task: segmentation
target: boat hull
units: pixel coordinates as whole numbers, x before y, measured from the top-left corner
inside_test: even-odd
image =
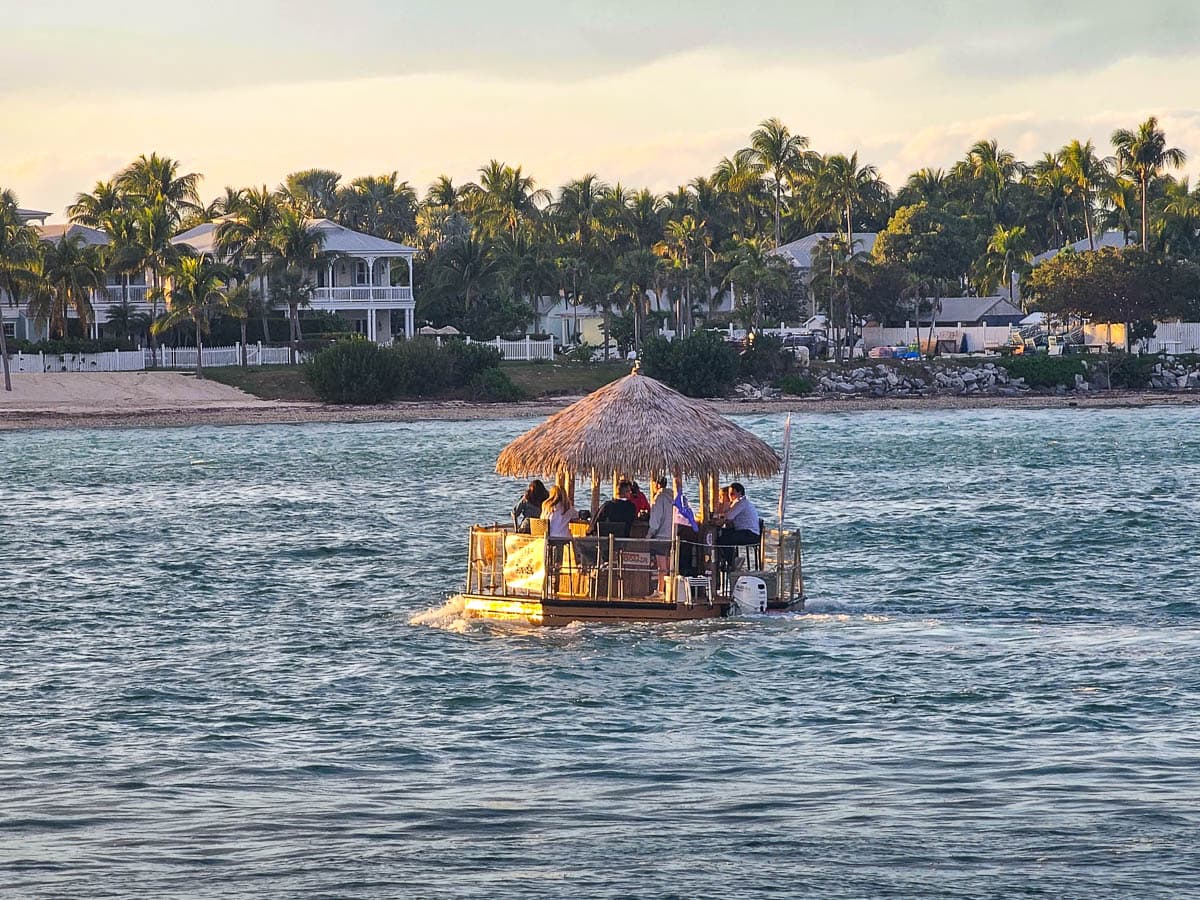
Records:
[[[576,622],[604,622],[608,623],[682,621],[721,618],[729,615],[731,605],[729,601],[716,600],[712,602],[677,603],[651,600],[636,600],[548,599],[501,597],[465,594],[463,613],[467,618],[475,618],[523,622],[536,625],[561,626]]]

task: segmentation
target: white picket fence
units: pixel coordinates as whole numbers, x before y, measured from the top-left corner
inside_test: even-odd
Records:
[[[464,338],[466,343],[492,347],[498,350],[504,359],[510,361],[529,361],[537,359],[553,360],[554,356],[554,343],[552,338],[535,340],[528,336],[521,340],[504,340],[498,336],[490,341],[474,341],[469,337]],[[439,337],[437,345],[442,346],[442,341]]]
[[[11,371],[17,373],[103,372],[142,371],[153,368],[168,369],[195,369],[197,349],[193,347],[173,348],[161,347],[156,351],[146,348],[133,351],[113,351],[97,353],[30,354],[17,352],[9,357]],[[288,364],[290,360],[289,347],[269,347],[258,344],[247,344],[247,363],[251,366]],[[234,345],[222,347],[203,347],[202,363],[204,367],[227,366],[241,365],[241,346]]]

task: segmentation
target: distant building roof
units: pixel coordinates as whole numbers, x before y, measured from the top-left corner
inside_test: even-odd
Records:
[[[769,253],[783,256],[800,269],[811,269],[813,254],[821,241],[845,235],[832,232],[817,232],[780,246]],[[877,234],[873,232],[854,232],[854,252],[872,253]]]
[[[991,297],[965,297],[941,298],[937,319],[943,322],[977,322],[986,318],[1012,318],[1015,322],[1026,315],[1006,297],[1000,296]]]
[[[1056,248],[1035,256],[1032,261],[1035,265],[1057,256],[1064,249],[1070,249],[1076,252],[1085,252],[1091,250],[1089,242],[1086,238],[1075,242],[1063,248]],[[1107,247],[1122,248],[1127,245],[1123,233],[1115,231],[1109,231],[1103,233],[1095,238],[1095,248],[1099,249]]]
[[[28,222],[32,220],[39,220],[39,222],[44,223],[45,219],[49,217],[52,213],[29,209],[17,208],[17,216],[24,222]]]
[[[308,227],[324,235],[323,251],[348,254],[382,256],[415,254],[415,248],[352,230],[327,219],[308,219]],[[216,232],[222,220],[204,223],[177,235],[172,239],[175,244],[186,244],[201,253],[215,253]]]
[[[36,226],[43,241],[59,241],[63,236],[74,237],[81,237],[85,244],[93,246],[107,246],[109,242],[108,236],[102,231],[78,224],[57,224]]]

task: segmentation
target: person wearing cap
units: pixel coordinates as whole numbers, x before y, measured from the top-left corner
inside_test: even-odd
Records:
[[[631,500],[632,484],[629,480],[621,480],[618,485],[618,496],[605,502],[600,508],[589,529],[589,534],[598,534],[601,523],[610,523],[621,527],[612,532],[617,538],[628,538],[631,526],[637,517],[637,508]]]

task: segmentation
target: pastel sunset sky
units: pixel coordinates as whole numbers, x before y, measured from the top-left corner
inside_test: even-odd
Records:
[[[1188,174],[1200,171],[1200,5],[1192,0],[1146,0],[1135,7],[1110,0],[1003,3],[861,0],[851,4],[751,0],[745,3],[641,0],[418,3],[381,0],[209,0],[201,6],[145,0],[0,0],[5,52],[0,55],[0,185],[14,189],[25,206],[54,211],[56,221],[73,196],[143,152],[162,152],[205,174],[202,195],[215,196],[224,185],[277,184],[288,171],[321,165],[352,176],[395,171],[422,190],[438,173],[469,180],[489,157],[520,165],[548,188],[591,170],[626,185],[668,190],[701,173],[744,144],[758,121],[776,115],[823,152],[859,152],[895,186],[920,165],[947,166],[978,138],[993,137],[1028,161],[1074,137],[1092,138],[1106,154],[1111,130],[1157,114],[1171,144],[1189,152]]]

